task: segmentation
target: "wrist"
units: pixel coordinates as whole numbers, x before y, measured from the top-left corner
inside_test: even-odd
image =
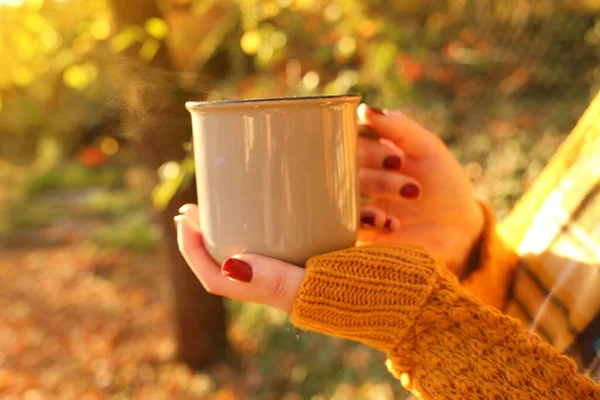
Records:
[[[455,269],[457,277],[461,280],[470,275],[479,265],[481,254],[481,248],[484,241],[486,221],[485,214],[482,204],[477,201],[475,201],[473,212],[472,224],[468,231],[469,232],[466,237],[466,243],[463,248],[465,249],[460,258],[458,263],[458,267]]]
[[[306,275],[295,301],[292,313],[292,322],[298,327],[360,342],[389,353],[395,346],[409,331],[437,284],[439,277],[437,262],[424,250],[410,246],[386,245],[376,245],[348,249],[312,258],[307,264]]]

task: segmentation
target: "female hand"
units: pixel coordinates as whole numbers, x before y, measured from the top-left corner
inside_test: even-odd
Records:
[[[362,194],[371,198],[370,202],[361,209],[361,225],[367,229],[361,231],[360,242],[371,243],[398,243],[422,246],[438,257],[458,276],[465,265],[483,229],[484,219],[482,211],[474,197],[471,182],[466,172],[439,138],[400,112],[379,110],[362,104],[359,108],[359,116],[362,123],[377,135],[380,139],[359,138],[360,185]]]
[[[249,254],[237,255],[225,261],[222,266],[218,265],[208,253],[204,245],[198,222],[199,218],[197,205],[189,204],[180,208],[180,215],[175,217],[175,224],[179,248],[186,261],[206,290],[210,293],[238,300],[259,303],[271,306],[291,313],[293,304],[305,274],[305,269],[280,261],[266,257]]]

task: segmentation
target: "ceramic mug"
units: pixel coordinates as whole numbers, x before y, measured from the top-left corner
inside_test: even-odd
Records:
[[[356,110],[361,96],[344,95],[338,96],[293,97],[210,102],[188,102],[185,107],[191,112],[193,127],[193,141],[201,231],[207,251],[218,263],[233,255],[246,252],[264,255],[302,266],[311,256],[353,246],[356,240],[359,224],[359,199],[357,169],[357,121]]]

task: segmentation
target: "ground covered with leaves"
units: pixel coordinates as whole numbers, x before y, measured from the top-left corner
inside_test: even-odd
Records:
[[[141,196],[121,180],[128,174],[118,173],[112,179],[110,166],[94,170],[75,164],[58,167],[63,175],[72,178],[57,182],[48,171],[34,174],[15,167],[9,177],[5,176],[3,189],[15,185],[18,189],[2,199],[0,276],[0,398],[5,399],[298,399],[402,399],[403,391],[398,383],[393,381],[383,366],[384,356],[361,345],[295,330],[283,313],[255,305],[228,302],[231,319],[229,335],[235,351],[235,360],[201,372],[192,371],[176,360],[170,288],[159,233]],[[75,184],[82,174],[86,175],[87,185]]]

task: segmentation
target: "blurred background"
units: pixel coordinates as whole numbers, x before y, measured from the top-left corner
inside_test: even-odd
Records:
[[[441,136],[467,168],[480,196],[490,201],[501,218],[526,189],[575,124],[600,85],[600,0],[395,0],[0,0],[0,398],[5,399],[389,399],[404,398],[404,392],[383,367],[384,356],[360,345],[297,331],[283,314],[259,306],[225,301],[205,294],[177,253],[171,221],[181,203],[195,201],[189,116],[183,107],[184,101],[291,95],[359,93],[373,106],[398,108]]]

